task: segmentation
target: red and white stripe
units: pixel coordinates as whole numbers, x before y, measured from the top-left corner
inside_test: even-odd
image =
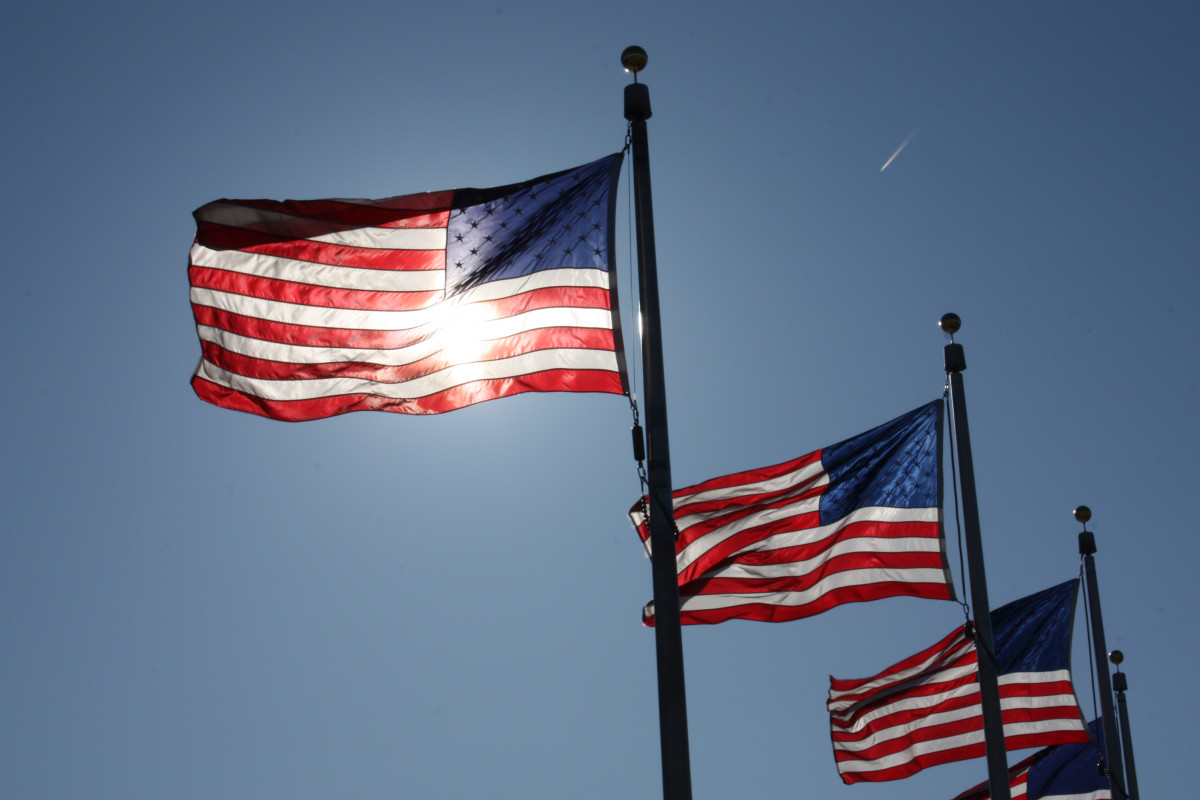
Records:
[[[446,299],[445,253],[451,191],[378,200],[272,201],[218,201],[197,211],[198,231],[190,261],[191,300],[203,353],[192,384],[201,398],[218,405],[294,422],[367,409],[419,414],[438,413],[499,397],[531,391],[592,391],[622,393],[608,273],[595,269],[549,269],[522,277],[488,282]]]
[[[1096,789],[1088,791],[1050,794],[1042,794],[1030,799],[1028,784],[1030,772],[1039,759],[1047,753],[1043,750],[1028,757],[1009,769],[1010,793],[1011,800],[1112,800],[1112,791],[1107,788]],[[989,782],[985,781],[957,796],[952,800],[991,800]]]
[[[1030,771],[1032,767],[1042,753],[1040,752],[1026,758],[1008,770],[1011,800],[1028,800],[1028,780]],[[952,800],[990,800],[991,796],[988,781],[984,781],[971,789],[957,796]]]
[[[832,679],[828,704],[835,761],[844,782],[883,781],[905,778],[927,767],[985,755],[982,713],[977,680],[977,656],[974,643],[961,628],[931,647],[870,678],[858,680]],[[1002,674],[998,677],[1006,748],[1011,750],[1087,741],[1088,735],[1067,669],[1051,671]]]
[[[845,602],[867,601],[902,595],[939,599],[951,599],[940,535],[940,511],[937,507],[911,509],[864,507],[822,526],[819,503],[830,481],[818,451],[778,465],[724,476],[673,492],[673,506],[678,535],[676,543],[681,619],[684,624],[710,624],[736,618],[775,622],[806,618]],[[650,550],[649,530],[642,503],[636,504],[629,514],[644,544]],[[652,626],[654,614],[652,602],[643,611],[643,622]]]

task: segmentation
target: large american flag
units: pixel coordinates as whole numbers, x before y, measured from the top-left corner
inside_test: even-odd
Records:
[[[966,625],[933,646],[869,678],[857,680],[832,679],[828,702],[835,761],[844,783],[902,779],[930,766],[986,755],[979,693],[976,644]],[[1070,645],[1078,580],[1073,580],[1001,607],[991,614],[1006,749],[1011,750],[1090,741],[1070,676]]]
[[[937,599],[953,599],[941,522],[941,403],[940,399],[851,439],[781,464],[720,477],[673,492],[681,621],[685,624],[717,623],[736,618],[775,622],[809,617],[842,603],[865,601],[903,595]],[[629,511],[641,539],[650,551],[646,498]],[[654,610],[652,602],[643,609],[643,622],[654,625]]]
[[[216,405],[294,422],[362,410],[423,414],[440,413],[495,398],[533,391],[627,393],[611,252],[616,183],[622,156],[618,153],[585,166],[504,187],[436,192],[374,200],[218,200],[194,211],[198,231],[190,259],[191,301],[203,354],[192,383],[199,397]]]
[[[1036,753],[1009,769],[1009,777],[1012,800],[1112,800],[1110,780],[1102,766],[1103,730],[1099,720],[1094,720],[1089,727],[1094,741],[1047,748]],[[986,781],[953,798],[956,800],[990,800],[991,796],[988,782]]]

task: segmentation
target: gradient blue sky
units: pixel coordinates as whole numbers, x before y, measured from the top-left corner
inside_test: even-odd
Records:
[[[1200,174],[1200,7],[1193,2],[836,3],[248,2],[23,3],[6,10],[2,39],[4,290],[0,580],[0,798],[653,798],[660,795],[653,633],[638,623],[651,572],[624,513],[638,493],[625,400],[603,395],[525,395],[429,419],[366,413],[292,426],[215,408],[195,399],[187,383],[200,353],[188,304],[186,268],[194,208],[219,197],[366,197],[508,183],[591,161],[623,146],[621,49],[642,44],[655,114],[649,123],[674,475],[677,485],[785,460],[866,430],[941,394],[941,313],[958,312],[993,607],[1077,575],[1075,505],[1090,504],[1109,645],[1124,649],[1142,795],[1186,797],[1198,718],[1195,513],[1200,445]],[[824,707],[828,676],[864,677],[936,641],[962,619],[955,604],[895,598],[779,625],[739,622],[684,630],[695,798],[947,799],[985,777],[982,760],[932,768],[904,782],[843,787],[833,766]],[[626,325],[632,331],[627,202],[622,198],[620,251]],[[1092,709],[1083,638],[1076,640],[1077,691]]]

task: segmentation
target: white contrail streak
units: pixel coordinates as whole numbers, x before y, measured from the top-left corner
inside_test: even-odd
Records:
[[[880,170],[880,172],[884,171],[893,161],[907,145],[912,139],[917,131],[915,128],[892,155],[883,165]]]

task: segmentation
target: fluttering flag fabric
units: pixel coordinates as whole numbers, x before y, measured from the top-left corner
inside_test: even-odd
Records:
[[[930,766],[986,755],[979,693],[976,646],[969,625],[965,625],[936,644],[870,678],[855,680],[832,679],[828,701],[835,761],[844,783],[902,779]],[[1001,607],[991,614],[1005,742],[1007,750],[1086,742],[1090,740],[1071,681],[1070,648],[1078,580],[1072,580]]]
[[[935,401],[860,435],[781,464],[720,477],[673,492],[681,618],[682,624],[709,624],[738,619],[778,622],[809,617],[840,604],[901,596],[952,600],[953,591],[946,559],[941,513],[941,438],[942,400]],[[630,510],[630,516],[648,552],[650,547],[645,497]],[[643,608],[643,623],[654,625],[653,602]]]
[[[1088,742],[1050,747],[1036,753],[1009,769],[1011,800],[1112,800],[1110,780],[1103,766],[1103,732],[1100,720],[1095,720],[1089,726],[1093,740]],[[956,800],[990,800],[991,795],[986,781],[953,798]]]
[[[190,256],[190,295],[203,355],[191,384],[199,397],[216,405],[292,422],[366,410],[432,415],[523,392],[628,392],[612,259],[616,186],[622,156],[618,153],[585,166],[502,187],[443,191],[373,200],[336,199],[309,201],[218,200],[196,210],[197,235]]]

